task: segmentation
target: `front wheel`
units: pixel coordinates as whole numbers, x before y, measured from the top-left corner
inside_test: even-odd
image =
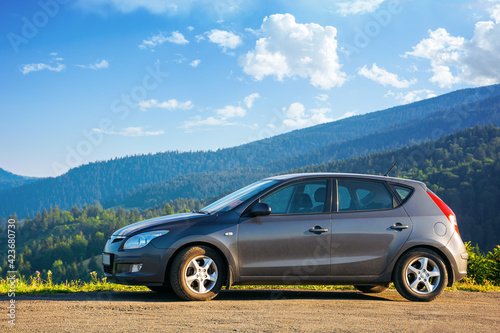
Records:
[[[443,260],[440,255],[430,249],[422,248],[415,248],[404,254],[398,261],[394,274],[394,285],[401,296],[411,301],[432,301],[442,293],[446,286],[448,278],[446,267]]]
[[[205,301],[214,298],[221,290],[224,279],[224,265],[223,261],[216,251],[210,248],[203,246],[195,246],[182,251],[175,257],[170,270],[170,279],[174,292],[181,298],[185,300]]]

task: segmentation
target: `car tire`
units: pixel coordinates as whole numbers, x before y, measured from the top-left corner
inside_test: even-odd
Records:
[[[173,290],[171,286],[169,285],[166,285],[162,286],[146,286],[152,291],[158,293],[171,293]]]
[[[411,301],[416,301],[425,302],[432,301],[442,293],[447,285],[448,277],[446,266],[441,256],[432,250],[425,248],[415,248],[404,254],[397,262],[393,278],[395,287],[401,296]]]
[[[390,283],[386,283],[388,284],[374,285],[354,285],[355,288],[364,293],[381,293],[385,291],[389,288]]]
[[[216,251],[208,247],[202,246],[194,246],[183,250],[175,257],[171,266],[170,277],[172,288],[176,295],[185,300],[196,301],[207,301],[215,297],[220,291],[223,284],[225,272],[224,263],[222,259]]]

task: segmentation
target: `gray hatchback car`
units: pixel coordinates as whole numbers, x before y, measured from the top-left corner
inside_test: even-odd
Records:
[[[181,298],[187,300],[209,300],[216,296],[223,286],[229,287],[236,284],[344,284],[353,285],[362,292],[373,293],[384,292],[392,282],[402,296],[411,301],[431,301],[442,293],[444,289],[465,276],[468,256],[459,233],[455,213],[421,182],[383,176],[335,173],[311,173],[307,174],[291,174],[267,178],[244,187],[220,199],[197,212],[171,215],[138,222],[116,231],[106,243],[103,255],[103,268],[108,280],[116,283],[148,286],[153,291],[173,291]]]

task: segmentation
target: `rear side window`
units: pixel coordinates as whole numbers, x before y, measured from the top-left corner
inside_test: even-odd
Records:
[[[351,211],[379,210],[386,209],[390,209],[394,207],[394,201],[391,194],[383,183],[360,180],[339,180],[337,189],[338,211],[342,212]]]
[[[413,191],[413,189],[406,187],[401,186],[392,184],[392,187],[399,197],[402,203],[403,202],[405,201],[409,198]]]

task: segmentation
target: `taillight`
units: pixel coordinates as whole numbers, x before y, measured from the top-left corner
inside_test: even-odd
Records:
[[[459,234],[456,216],[449,206],[445,203],[436,195],[431,191],[427,189],[427,193],[440,209],[443,213],[448,219],[450,223],[454,226],[455,231]]]

